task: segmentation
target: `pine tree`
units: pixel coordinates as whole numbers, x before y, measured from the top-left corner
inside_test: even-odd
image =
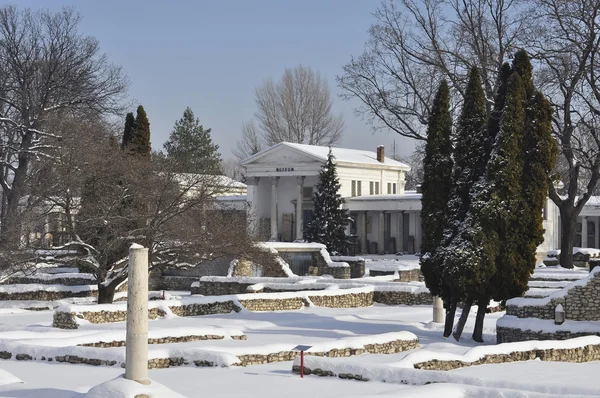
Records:
[[[150,125],[145,111],[142,105],[138,106],[135,120],[130,143],[126,148],[131,154],[139,154],[145,156],[149,156],[151,151],[150,134]]]
[[[456,146],[454,150],[454,167],[452,172],[450,198],[447,208],[446,223],[442,245],[437,252],[438,259],[442,264],[442,276],[445,286],[442,296],[446,304],[447,311],[444,335],[449,336],[451,332],[457,303],[461,301],[467,301],[462,313],[468,313],[471,301],[478,297],[481,286],[477,284],[488,277],[489,268],[487,262],[489,255],[481,245],[484,237],[478,227],[477,206],[480,200],[478,191],[486,168],[487,121],[486,100],[478,70],[474,67],[470,72],[462,111],[458,123],[456,137]]]
[[[164,144],[164,148],[167,158],[173,161],[176,165],[176,171],[188,173],[209,174],[221,174],[221,160],[217,145],[213,143],[210,135],[211,129],[204,129],[197,118],[195,118],[192,111],[188,106],[185,110],[181,119],[176,122],[169,138]]]
[[[307,241],[320,243],[324,244],[331,253],[345,253],[347,248],[348,240],[345,230],[349,222],[349,217],[348,210],[341,207],[345,202],[343,198],[339,192],[340,186],[333,155],[330,148],[326,164],[322,166],[319,177],[319,182],[313,195],[314,211],[313,220],[305,227],[304,236]]]
[[[129,112],[126,116],[124,130],[122,139],[121,148],[122,149],[126,148],[131,143],[133,132],[135,121],[135,119],[133,113]]]
[[[422,273],[426,284],[432,295],[436,296],[441,295],[441,262],[436,253],[441,243],[446,222],[446,208],[448,203],[451,188],[452,164],[452,146],[451,142],[452,122],[450,111],[450,92],[446,81],[442,81],[435,97],[428,123],[427,139],[423,167],[424,171],[422,189],[422,229],[423,227],[421,250],[423,254],[420,260]]]

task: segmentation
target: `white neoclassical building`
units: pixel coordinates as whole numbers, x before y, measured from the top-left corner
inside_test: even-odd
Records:
[[[340,191],[346,202],[345,207],[349,210],[353,221],[348,229],[348,233],[356,238],[355,253],[394,253],[399,252],[416,253],[420,251],[422,233],[421,228],[421,194],[413,191],[405,191],[405,173],[410,170],[409,166],[385,156],[384,146],[379,146],[373,151],[332,148],[341,186]],[[256,233],[261,233],[264,239],[283,241],[301,240],[304,226],[311,220],[313,209],[312,193],[317,183],[320,169],[327,159],[329,148],[325,147],[283,142],[266,149],[246,159],[241,163],[245,170],[246,181],[248,185],[246,199],[248,212],[249,228]],[[544,211],[545,241],[538,250],[541,254],[558,247],[558,210],[549,199]]]
[[[354,221],[349,227],[349,233],[357,237],[357,252],[395,252],[399,251],[416,252],[420,245],[420,195],[405,192],[405,172],[411,169],[408,165],[386,157],[381,145],[374,151],[332,148],[341,186],[340,190]],[[301,240],[304,226],[311,220],[313,208],[312,196],[314,188],[318,182],[319,171],[327,159],[329,147],[314,146],[283,142],[258,153],[242,162],[248,186],[247,200],[252,231],[267,230],[270,240],[290,241]]]

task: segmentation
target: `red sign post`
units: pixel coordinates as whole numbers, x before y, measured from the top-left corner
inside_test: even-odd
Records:
[[[312,346],[303,345],[299,345],[295,347],[291,350],[298,351],[300,351],[300,375],[302,379],[304,376],[304,352],[310,349]]]

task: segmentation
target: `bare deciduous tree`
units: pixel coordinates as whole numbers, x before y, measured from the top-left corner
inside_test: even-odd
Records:
[[[561,245],[560,264],[565,267],[573,267],[573,246],[577,225],[577,218],[583,208],[596,188],[600,177],[600,0],[567,1],[563,0],[533,0],[539,25],[529,44],[530,52],[539,62],[542,70],[538,77],[544,92],[552,101],[555,111],[553,121],[553,131],[558,141],[561,153],[559,177],[564,186],[563,191],[558,190],[551,182],[549,193],[552,200],[559,208],[561,220]]]
[[[33,161],[50,156],[48,139],[57,137],[61,133],[47,129],[48,119],[62,111],[88,109],[103,113],[113,111],[118,108],[128,83],[119,68],[110,64],[106,56],[101,53],[96,39],[79,34],[78,27],[81,18],[72,8],[66,8],[59,12],[22,10],[12,6],[5,6],[0,9],[0,181],[3,195],[0,241],[8,247],[16,247],[20,236],[20,224],[19,205],[27,191],[27,182]]]
[[[68,118],[60,118],[54,126],[61,132],[61,138],[55,138],[51,157],[45,162],[46,170],[43,180],[36,181],[36,190],[31,193],[62,214],[68,239],[60,245],[53,245],[52,249],[62,249],[65,255],[55,257],[53,261],[77,265],[81,269],[96,276],[99,292],[99,302],[112,302],[116,288],[127,279],[127,249],[133,243],[139,243],[150,249],[150,268],[170,267],[191,268],[223,256],[252,259],[263,258],[268,254],[256,247],[246,231],[245,211],[238,212],[222,208],[217,197],[230,189],[224,182],[224,177],[206,174],[184,174],[175,172],[181,168],[176,159],[155,158],[151,160],[146,157],[133,156],[121,150],[116,140],[109,137],[110,127],[102,125],[102,120],[98,119],[83,122]],[[80,136],[81,129],[87,129],[91,134]]]
[[[244,125],[242,129],[242,139],[238,144],[238,149],[235,154],[239,157],[251,154],[263,146],[270,146],[283,141],[316,145],[334,145],[340,141],[344,127],[342,115],[336,116],[332,114],[332,103],[331,92],[327,82],[318,72],[314,72],[311,68],[300,65],[292,69],[286,68],[282,77],[278,82],[268,79],[255,92],[255,98],[258,110],[255,114],[257,125],[251,122]]]
[[[364,53],[344,66],[344,74],[337,78],[338,85],[346,92],[341,95],[344,99],[358,98],[362,105],[355,111],[370,121],[375,131],[381,129],[389,129],[403,136],[420,140],[426,139],[426,126],[434,94],[442,78],[446,79],[450,87],[453,101],[455,106],[462,102],[468,71],[473,67],[477,67],[484,83],[489,109],[493,102],[498,72],[502,64],[513,51],[521,46],[531,18],[525,2],[517,0],[400,0],[385,2],[374,14],[377,21],[370,29]]]

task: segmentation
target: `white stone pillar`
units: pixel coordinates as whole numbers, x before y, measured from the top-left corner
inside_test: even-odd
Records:
[[[128,285],[127,313],[126,326],[126,363],[125,378],[131,380],[144,384],[149,384],[148,375],[148,249],[134,243],[129,250]]]
[[[378,252],[383,253],[385,252],[385,213],[386,212],[382,211],[379,213],[378,228],[379,232],[378,237]]]
[[[438,296],[434,296],[433,299],[433,322],[438,323],[443,323],[444,321],[444,311],[442,299]]]
[[[297,188],[297,192],[296,215],[296,240],[303,240],[303,192],[305,176],[296,176]]]
[[[270,241],[278,241],[278,187],[279,177],[271,177],[272,184],[271,191],[271,236]]]
[[[259,224],[260,218],[258,213],[259,193],[259,177],[251,177],[247,179],[248,193],[248,201],[247,218],[248,232],[251,236],[256,237],[259,232]]]
[[[587,217],[582,217],[581,220],[582,226],[581,231],[582,243],[581,247],[583,248],[587,248],[588,247],[587,236]]]
[[[366,255],[369,251],[367,247],[367,211],[363,211],[359,214],[361,214],[361,231],[360,236],[361,248],[361,252]]]

